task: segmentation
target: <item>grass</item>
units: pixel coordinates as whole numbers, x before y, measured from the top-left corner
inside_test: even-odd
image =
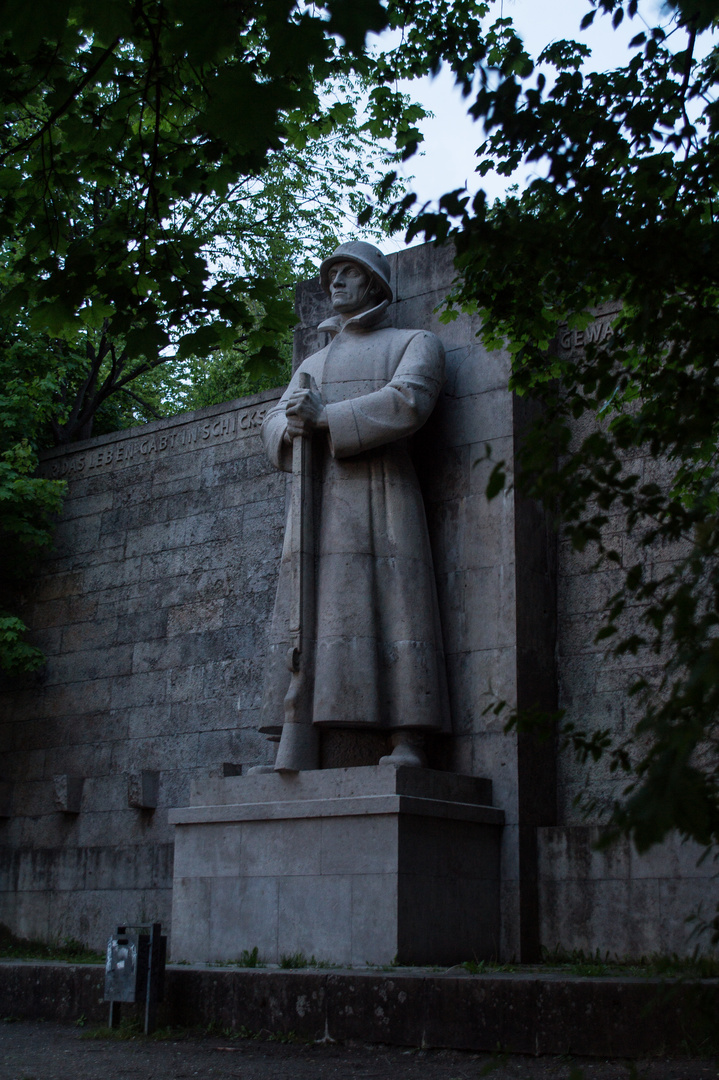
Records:
[[[242,967],[253,968],[264,966],[263,962],[259,956],[258,947],[255,945],[251,951],[243,950],[238,962]]]
[[[236,966],[244,968],[261,968],[266,966],[264,960],[260,957],[257,945],[251,950],[244,949],[238,959],[228,962],[228,965],[221,966]]]
[[[179,1040],[200,1037],[222,1038],[230,1041],[249,1040],[284,1043],[305,1042],[294,1031],[286,1032],[272,1032],[266,1029],[254,1031],[242,1025],[237,1029],[222,1027],[214,1023],[204,1027],[168,1027],[158,1028],[151,1034],[146,1036],[141,1022],[137,1019],[123,1018],[117,1028],[102,1026],[84,1030],[80,1034],[80,1039],[92,1041],[126,1041],[143,1040],[158,1041]]]
[[[586,953],[582,950],[567,951],[558,945],[552,950],[544,950],[541,964],[525,965],[471,959],[460,965],[470,974],[541,972],[587,977],[627,976],[696,979],[719,978],[719,956],[693,955],[688,957],[652,955],[635,959],[600,952]],[[15,937],[4,924],[0,924],[0,958],[5,959],[54,961],[81,964],[102,964],[106,960],[104,954],[90,949],[73,938],[52,942]],[[280,956],[279,967],[286,970],[310,968],[329,969],[339,965],[297,952]],[[230,962],[234,966],[249,968],[265,967],[256,945],[252,950],[244,949],[237,960]],[[382,966],[379,970],[394,971],[398,965],[396,956],[391,964]]]
[[[280,969],[300,969],[311,968],[320,969],[332,968],[340,966],[327,961],[315,959],[314,955],[309,958],[302,952],[287,954],[282,954],[278,965]],[[215,967],[266,968],[267,962],[259,955],[257,945],[251,950],[243,950],[238,959],[216,962],[210,965]]]
[[[643,956],[636,959],[611,956],[608,951],[601,955],[598,949],[594,954],[587,954],[582,950],[567,951],[558,946],[553,951],[544,951],[542,969],[557,970],[573,975],[588,977],[622,976],[659,977],[702,979],[719,977],[719,957],[702,955],[696,953],[689,957],[680,957],[676,954]]]
[[[280,958],[279,965],[280,969],[298,969],[307,968],[326,969],[339,966],[328,961],[318,960],[313,956],[307,958],[304,953],[300,952],[292,954],[282,954]]]
[[[81,1032],[80,1039],[87,1040],[131,1041],[139,1038],[157,1041],[164,1041],[178,1039],[190,1034],[189,1029],[165,1027],[158,1028],[151,1034],[145,1037],[143,1025],[137,1018],[123,1018],[117,1028],[112,1028],[104,1026],[89,1028]]]
[[[256,945],[252,950],[244,949],[238,958],[221,961],[217,961],[211,962],[208,966],[224,968],[228,967],[251,968],[262,968],[266,967],[266,963],[259,953]],[[190,962],[182,960],[183,961],[173,961],[173,963],[186,964]]]
[[[96,964],[105,962],[105,955],[88,948],[73,938],[66,938],[61,941],[49,942],[15,937],[5,925],[0,924],[0,958],[9,959],[59,961],[80,964]]]
[[[499,972],[500,973],[513,973],[521,969],[516,964],[501,964],[497,962],[484,960],[480,961],[474,960],[464,962],[461,966],[471,974],[479,974]]]
[[[544,949],[541,963],[532,965],[504,964],[483,960],[466,961],[461,966],[471,974],[546,972],[592,978],[629,976],[651,978],[659,977],[693,979],[719,978],[719,957],[696,955],[684,958],[673,954],[666,956],[654,955],[637,959],[612,956],[607,952],[586,953],[582,950],[567,951],[558,946],[550,951]]]

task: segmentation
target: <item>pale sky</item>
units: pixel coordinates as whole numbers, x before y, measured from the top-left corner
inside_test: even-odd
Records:
[[[455,88],[451,74],[445,68],[436,78],[402,85],[403,89],[436,115],[421,126],[425,137],[423,156],[410,159],[404,166],[405,175],[414,177],[411,186],[421,202],[435,200],[443,193],[467,185],[472,193],[482,186],[487,190],[490,201],[503,194],[509,184],[516,181],[522,184],[532,173],[520,170],[512,179],[490,176],[481,179],[475,172],[477,161],[473,151],[484,140],[481,124],[474,123],[465,113],[473,98],[463,99],[459,90]],[[639,16],[632,20],[625,19],[617,31],[612,29],[610,18],[597,13],[593,25],[583,32],[579,28],[581,18],[591,8],[587,0],[496,0],[494,17],[512,17],[531,55],[535,58],[550,41],[566,38],[584,41],[592,50],[592,56],[584,70],[604,70],[622,63],[628,54],[627,43],[647,26]],[[670,16],[662,11],[660,0],[645,0],[640,9],[649,23],[668,25]],[[382,247],[389,251],[405,246],[399,235]]]

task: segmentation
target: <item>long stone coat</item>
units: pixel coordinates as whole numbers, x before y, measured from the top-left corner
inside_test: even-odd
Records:
[[[387,302],[342,324],[336,316],[320,326],[334,336],[328,346],[303,361],[298,370],[313,375],[327,409],[329,432],[315,437],[315,473],[316,639],[314,643],[313,722],[330,727],[372,727],[382,729],[449,730],[445,666],[434,576],[423,501],[408,449],[408,438],[423,425],[431,413],[444,380],[444,350],[437,336],[420,330],[396,330],[384,323]],[[290,563],[288,522],[272,625],[260,730],[276,734],[283,723],[283,702],[290,681],[286,662],[289,640]],[[285,402],[298,383],[297,372],[280,402],[267,413],[261,430],[265,451],[276,468],[292,471],[292,451],[286,440]]]

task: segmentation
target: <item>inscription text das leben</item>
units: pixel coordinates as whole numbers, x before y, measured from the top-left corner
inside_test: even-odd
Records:
[[[173,429],[137,436],[129,432],[126,440],[114,442],[83,452],[69,453],[61,458],[46,462],[41,465],[42,474],[55,478],[81,473],[85,474],[101,470],[106,471],[133,466],[152,459],[158,455],[188,451],[215,441],[225,442],[249,436],[260,428],[266,411],[273,403],[269,402],[259,406],[242,409],[203,421],[179,426]]]

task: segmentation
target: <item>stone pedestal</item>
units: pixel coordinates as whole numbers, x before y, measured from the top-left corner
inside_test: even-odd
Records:
[[[491,781],[430,770],[376,766],[202,780],[194,784],[190,806],[170,810],[170,822],[176,826],[171,952],[174,960],[230,962],[256,947],[261,958],[271,963],[296,953],[334,964],[448,964],[497,956],[499,943],[499,857],[503,812],[491,806]]]

